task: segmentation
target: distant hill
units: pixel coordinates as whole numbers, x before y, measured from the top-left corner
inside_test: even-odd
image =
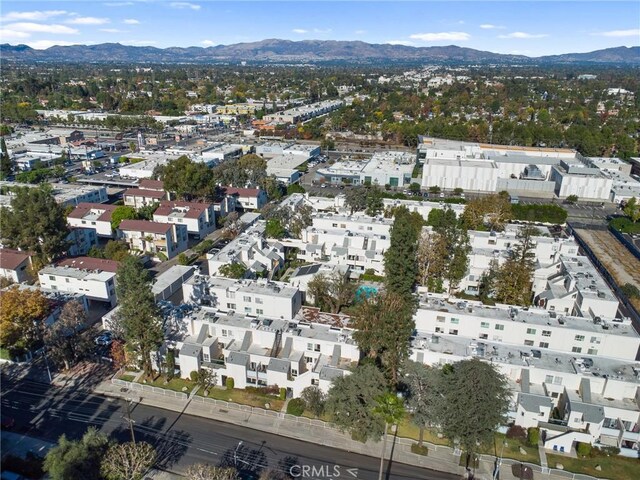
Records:
[[[54,46],[44,50],[36,50],[24,45],[0,44],[0,56],[3,60],[22,61],[118,63],[124,62],[143,63],[212,63],[246,61],[250,62],[301,63],[347,62],[360,64],[406,62],[435,63],[451,62],[472,63],[607,63],[640,65],[640,47],[617,47],[586,53],[576,53],[539,57],[501,54],[454,46],[415,47],[385,44],[371,44],[359,41],[323,41],[315,40],[297,41],[269,39],[263,41],[206,47],[173,47],[164,49],[148,46],[127,46],[116,43],[108,43],[92,45]]]

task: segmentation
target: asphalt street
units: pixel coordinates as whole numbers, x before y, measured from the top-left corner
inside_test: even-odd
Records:
[[[131,411],[136,441],[144,440],[153,444],[158,451],[159,467],[167,470],[181,472],[190,464],[206,462],[212,464],[237,466],[244,479],[256,479],[265,469],[287,473],[293,478],[306,478],[320,480],[339,479],[377,479],[379,459],[270,434],[235,425],[169,411],[140,404],[132,404]],[[19,433],[55,442],[63,434],[76,439],[92,425],[122,441],[129,441],[131,437],[125,401],[96,395],[81,388],[62,388],[23,379],[18,381],[3,376],[1,401],[3,416],[12,416],[16,422],[14,430]],[[410,479],[451,480],[457,476],[393,462],[385,479]]]

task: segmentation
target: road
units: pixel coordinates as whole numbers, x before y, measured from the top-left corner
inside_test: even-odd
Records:
[[[192,463],[203,463],[236,465],[245,479],[256,479],[264,469],[297,474],[305,469],[308,474],[296,477],[323,480],[342,478],[377,479],[379,462],[377,458],[353,454],[344,451],[269,434],[239,426],[164,410],[134,403],[131,411],[136,441],[148,441],[157,448],[160,468],[180,472]],[[76,387],[66,388],[56,387],[30,380],[16,380],[3,376],[1,401],[3,415],[14,417],[16,421],[14,429],[20,433],[55,442],[63,434],[77,439],[91,424],[121,441],[130,441],[130,435],[124,401],[95,395],[88,390]],[[457,476],[397,463],[392,463],[387,479],[407,479],[452,480]],[[346,469],[357,472],[357,476],[350,474]]]

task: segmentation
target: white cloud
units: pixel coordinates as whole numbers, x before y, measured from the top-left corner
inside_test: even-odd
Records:
[[[523,32],[514,32],[509,34],[503,35],[499,35],[498,38],[505,39],[531,39],[544,38],[550,36],[547,34],[534,34]]]
[[[0,37],[1,41],[12,39],[18,39],[29,38],[30,34],[26,32],[18,31],[2,28],[0,28]]]
[[[387,44],[394,45],[413,46],[414,44],[415,43],[407,40],[389,40],[383,43]]]
[[[330,28],[326,29],[322,29],[314,28],[313,31],[314,33],[323,34],[327,34],[332,32],[332,29]]]
[[[492,29],[504,29],[507,27],[491,24],[481,24],[480,27],[482,29],[487,29],[485,30]]]
[[[135,25],[140,24],[140,21],[136,19],[124,19],[123,22],[125,24],[131,25]]]
[[[46,49],[53,46],[66,46],[73,45],[73,42],[62,41],[58,40],[39,40],[35,41],[27,42],[27,43],[31,48],[38,49]]]
[[[617,30],[595,33],[592,34],[592,35],[608,37],[636,37],[636,38],[640,37],[640,29],[630,29],[626,30]]]
[[[308,30],[302,29],[300,28],[296,28],[292,30],[293,33],[300,34],[304,34],[308,33]]]
[[[98,30],[102,31],[100,32],[111,33],[124,33],[124,31],[116,28],[103,28]]]
[[[353,33],[357,35],[362,35],[367,33],[367,31],[365,30],[357,30]]]
[[[189,9],[194,10],[196,11],[201,9],[200,5],[187,2],[173,2],[169,4],[171,8],[182,9]]]
[[[207,46],[211,46],[215,45],[215,42],[207,39],[200,42],[203,45],[209,47]]]
[[[6,25],[6,29],[15,31],[33,33],[41,33],[64,34],[77,34],[78,30],[64,25],[54,24],[43,24],[28,22],[20,22]]]
[[[69,12],[62,10],[49,10],[47,11],[10,12],[0,18],[3,21],[12,21],[21,20],[38,21],[45,20],[52,17],[64,15]]]
[[[81,25],[101,25],[106,24],[111,22],[108,18],[88,17],[76,17],[66,22],[70,24]]]
[[[414,34],[410,35],[410,39],[419,40],[425,42],[448,41],[465,41],[470,39],[471,35],[465,32],[457,32],[454,31],[450,32],[445,32],[423,33]]]

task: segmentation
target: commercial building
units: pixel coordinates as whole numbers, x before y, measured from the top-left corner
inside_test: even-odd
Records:
[[[274,122],[281,124],[294,124],[307,121],[319,116],[327,114],[340,108],[345,103],[341,100],[327,100],[311,104],[297,107],[263,116],[265,121]]]
[[[216,229],[216,225],[215,212],[213,204],[206,203],[167,201],[162,201],[153,215],[153,220],[162,223],[167,223],[184,224],[187,228],[188,234],[197,239],[203,238]]]
[[[555,182],[555,194],[560,198],[565,198],[574,195],[582,199],[586,199],[609,200],[613,182],[598,169],[576,161],[570,162],[561,160],[560,164],[552,167],[551,180]]]
[[[186,225],[162,223],[152,221],[138,220],[123,220],[118,228],[118,237],[122,239],[129,244],[130,249],[153,254],[157,256],[161,254],[170,259],[187,249],[188,234]]]
[[[309,158],[305,155],[287,154],[273,156],[267,162],[266,172],[268,176],[274,176],[281,182],[287,185],[297,183],[302,175],[302,168]]]
[[[61,262],[57,265],[45,267],[39,271],[38,276],[41,287],[50,290],[84,295],[89,301],[89,306],[94,302],[99,302],[113,308],[116,304],[115,280],[118,262],[88,257],[79,257]]]
[[[390,151],[374,153],[370,160],[339,162],[325,168],[318,169],[316,173],[320,180],[328,183],[360,185],[367,184],[383,186],[402,187],[410,184],[416,161],[414,155],[407,152]]]

